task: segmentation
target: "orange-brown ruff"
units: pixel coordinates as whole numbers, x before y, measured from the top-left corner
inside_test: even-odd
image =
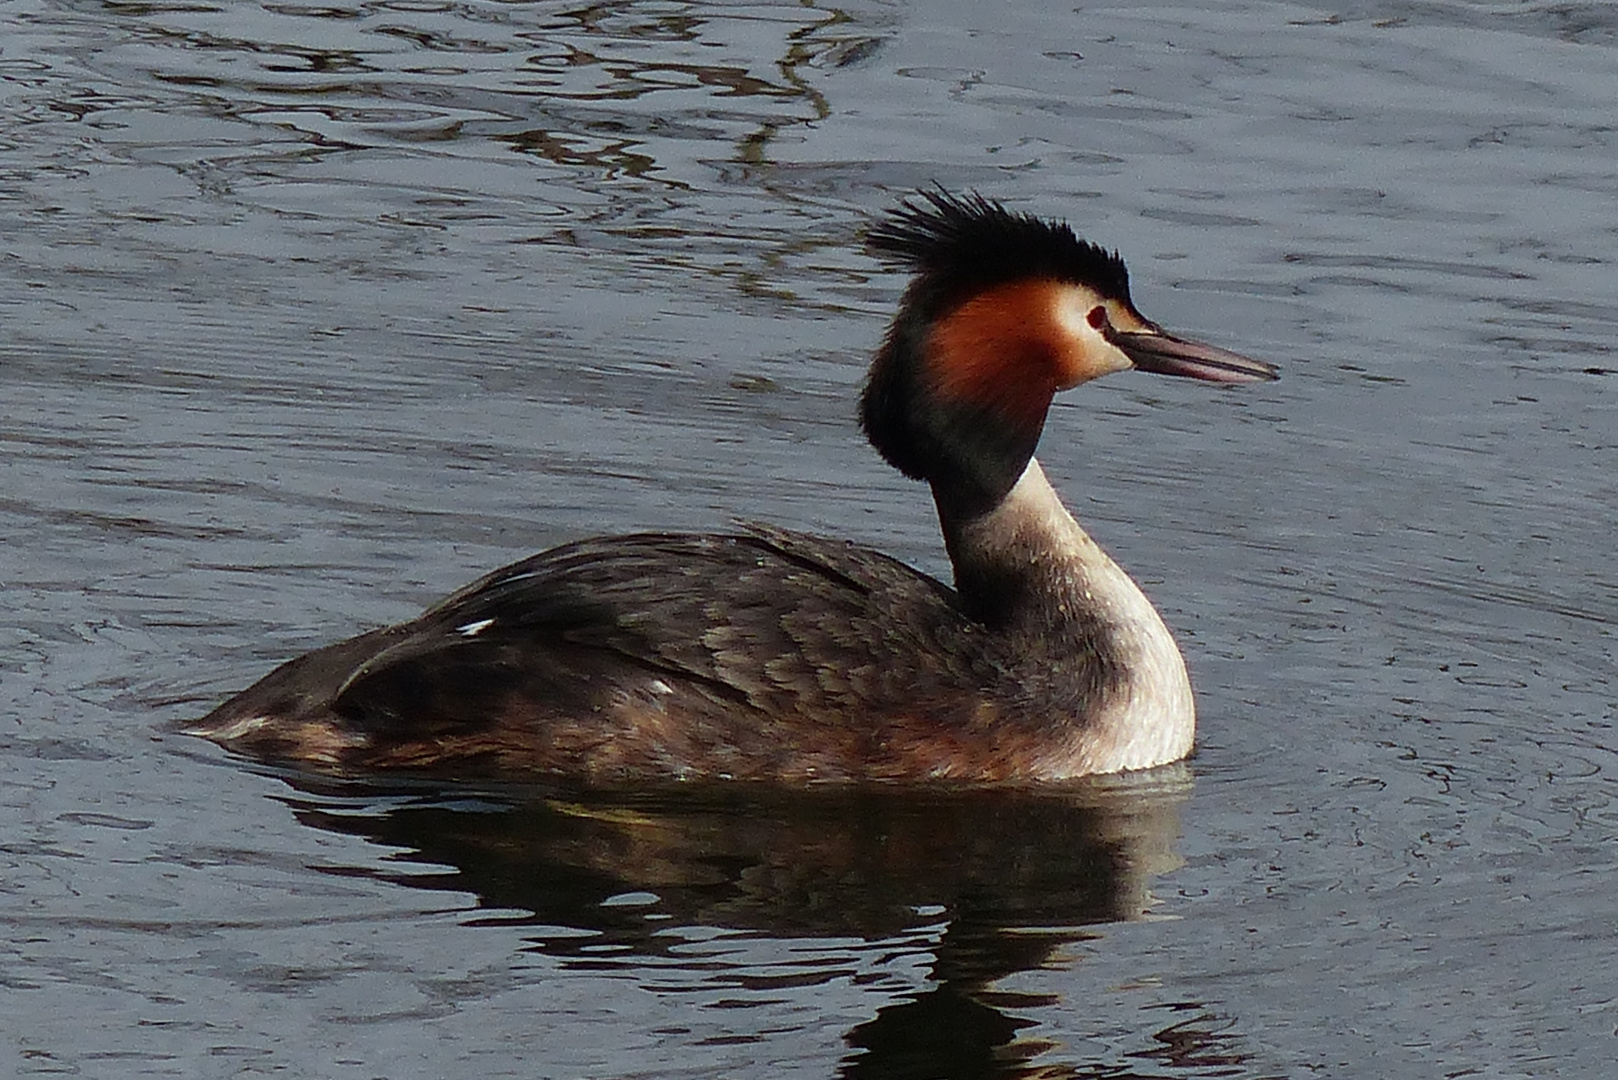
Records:
[[[1144,595],[1072,519],[1032,456],[1055,392],[1128,367],[1227,383],[1275,378],[1269,365],[1169,335],[1133,308],[1123,262],[1058,224],[1011,212],[980,197],[931,192],[903,205],[869,231],[870,250],[915,271],[860,400],[863,426],[874,447],[896,468],[931,485],[955,573],[955,590],[881,554],[846,542],[758,525],[732,535],[648,534],[590,539],[557,547],[491,574],[408,622],[323,648],[287,663],[188,729],[239,752],[336,773],[405,770],[445,777],[521,779],[555,775],[597,783],[712,777],[770,781],[1045,781],[1164,764],[1191,752],[1195,713],[1184,664],[1170,634]]]

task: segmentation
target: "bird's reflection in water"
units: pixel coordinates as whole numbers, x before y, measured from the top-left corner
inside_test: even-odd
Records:
[[[1055,1000],[994,990],[996,979],[1052,962],[1061,946],[1095,936],[1086,926],[1142,918],[1152,908],[1151,879],[1177,866],[1178,807],[1190,792],[1189,771],[1174,766],[1144,774],[1104,777],[1054,790],[887,790],[786,792],[741,786],[614,793],[550,791],[357,791],[302,779],[292,807],[304,823],[411,850],[399,872],[379,875],[410,886],[474,892],[495,921],[543,927],[532,946],[576,966],[643,967],[654,981],[671,973],[657,962],[691,941],[679,928],[720,928],[782,938],[837,937],[927,949],[931,988],[901,996],[851,1031],[844,1075],[855,1078],[1179,1075],[1241,1061],[1214,1018],[1199,1005],[1174,1006],[1192,1012],[1141,1034],[1151,1049],[1093,1066],[1036,1064],[1052,1044],[1018,1035],[1036,1022],[1018,1014]],[[422,873],[422,862],[449,869]]]

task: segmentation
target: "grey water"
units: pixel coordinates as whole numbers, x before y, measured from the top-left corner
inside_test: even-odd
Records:
[[[0,1074],[100,1077],[1609,1077],[1618,1054],[1618,579],[1612,548],[1618,512],[1618,10],[1612,4],[1486,0],[1180,4],[292,2],[9,0],[0,22]],[[403,617],[492,567],[581,534],[764,520],[852,538],[946,574],[929,500],[864,447],[851,414],[860,376],[903,282],[858,249],[868,217],[933,182],[1060,218],[1129,259],[1137,305],[1163,324],[1281,365],[1281,383],[1229,389],[1123,374],[1060,399],[1040,456],[1082,522],[1143,582],[1181,639],[1199,693],[1200,752],[1188,765],[1053,793],[653,796],[605,802],[537,792],[322,783],[234,759],[173,729],[296,652]]]

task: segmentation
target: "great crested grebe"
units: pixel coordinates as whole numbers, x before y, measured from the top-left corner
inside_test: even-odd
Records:
[[[252,756],[341,774],[401,770],[449,778],[568,778],[596,783],[675,779],[807,781],[1048,781],[1155,766],[1185,757],[1193,748],[1194,706],[1185,665],[1170,633],[1144,594],[1069,515],[1033,455],[1055,392],[1125,368],[1227,383],[1275,379],[1271,365],[1173,336],[1135,311],[1123,261],[1057,223],[1010,211],[980,196],[938,192],[905,203],[868,231],[868,249],[915,272],[871,366],[859,407],[870,443],[904,475],[930,483],[955,576],[955,590],[889,557],[847,542],[753,524],[734,534],[642,534],[588,539],[559,546],[494,572],[404,624],[372,631],[291,660],[187,730]]]

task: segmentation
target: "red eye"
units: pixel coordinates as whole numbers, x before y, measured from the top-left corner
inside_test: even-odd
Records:
[[[1108,325],[1109,321],[1104,306],[1096,306],[1089,311],[1087,315],[1087,320],[1090,326],[1099,331],[1105,329]]]

